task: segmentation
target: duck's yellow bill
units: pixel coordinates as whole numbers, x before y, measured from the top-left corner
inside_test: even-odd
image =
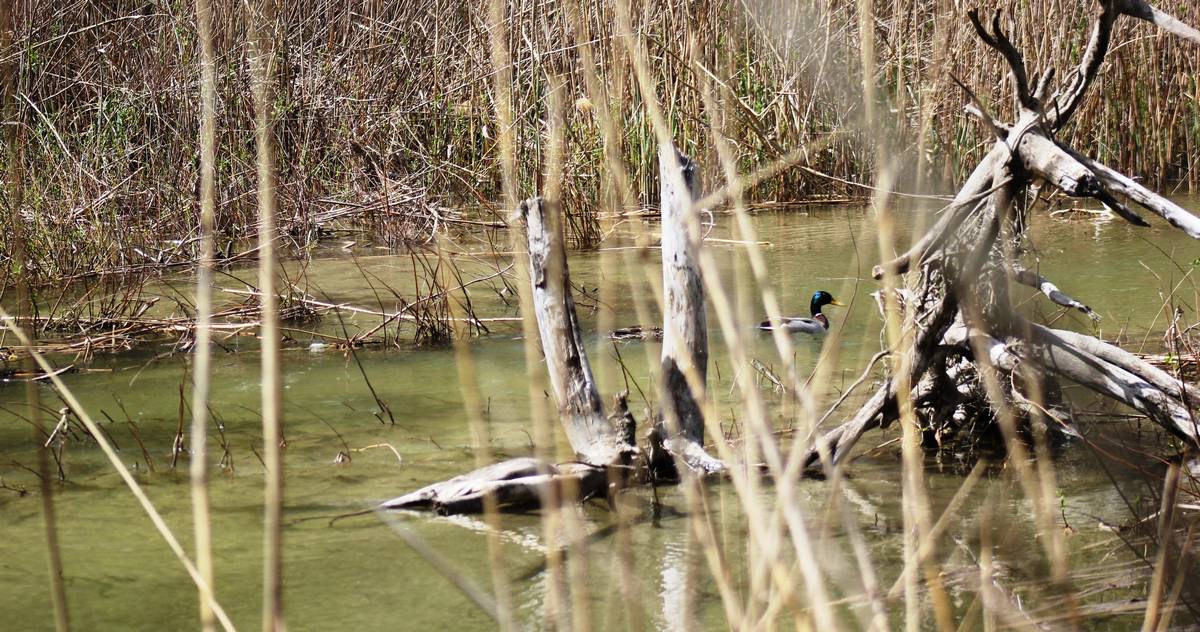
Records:
[[[843,303],[842,303],[836,299],[832,299],[830,303],[830,305],[837,306],[847,306]]]

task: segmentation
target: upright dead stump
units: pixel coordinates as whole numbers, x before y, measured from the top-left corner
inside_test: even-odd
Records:
[[[555,465],[532,458],[519,458],[497,463],[382,503],[381,508],[391,509],[431,507],[441,513],[476,513],[482,511],[484,498],[490,494],[500,507],[508,509],[535,507],[540,504],[545,486],[577,485],[580,498],[602,492],[612,469],[628,467],[638,450],[627,440],[628,432],[619,433],[606,418],[584,346],[582,334],[570,289],[569,274],[561,230],[561,210],[556,202],[532,198],[522,202],[518,211],[527,235],[530,260],[530,277],[540,338],[560,421],[578,462]],[[556,493],[552,497],[561,498],[564,494]]]
[[[652,465],[659,474],[670,474],[677,459],[693,471],[704,473],[720,471],[725,465],[703,450],[705,420],[702,405],[707,374],[708,350],[705,296],[698,259],[701,241],[699,216],[702,210],[694,203],[701,197],[696,164],[671,145],[660,146],[658,157],[660,182],[662,274],[664,296],[663,335],[661,362],[661,394],[663,420],[651,432],[651,446],[661,446],[663,450],[656,450]]]
[[[559,416],[569,441],[579,460],[594,465],[604,465],[626,462],[631,452],[631,446],[626,445],[605,417],[603,406],[587,356],[575,307],[569,287],[569,275],[561,229],[561,210],[556,202],[534,197],[521,203],[520,212],[526,228],[534,303],[542,347]]]

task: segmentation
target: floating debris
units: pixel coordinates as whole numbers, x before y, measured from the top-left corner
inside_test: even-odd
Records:
[[[616,329],[609,333],[609,338],[613,340],[622,341],[642,340],[643,341],[661,341],[663,337],[663,333],[661,327],[645,327],[640,325]]]

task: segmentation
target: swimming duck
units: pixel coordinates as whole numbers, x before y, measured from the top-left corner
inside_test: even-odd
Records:
[[[813,335],[826,333],[830,325],[827,317],[820,312],[825,305],[844,306],[844,304],[835,299],[830,293],[822,290],[815,292],[810,301],[811,318],[793,317],[783,317],[781,325],[783,329],[789,333],[801,333]],[[772,323],[768,320],[761,322],[758,329],[767,330],[773,330]]]

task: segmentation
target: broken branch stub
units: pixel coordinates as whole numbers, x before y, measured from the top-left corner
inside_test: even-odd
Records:
[[[1085,314],[1094,321],[1099,321],[1101,317],[1089,307],[1062,292],[1054,283],[1037,273],[1018,266],[1013,266],[1013,278],[1020,284],[1036,289],[1053,302],[1063,307],[1073,308]]]

